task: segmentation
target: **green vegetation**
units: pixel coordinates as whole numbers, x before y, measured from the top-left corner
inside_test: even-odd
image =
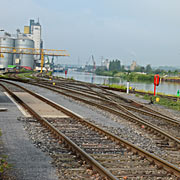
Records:
[[[7,160],[7,156],[0,156],[0,180],[1,178],[6,171],[10,168],[10,165],[8,164],[6,158]]]
[[[28,72],[20,73],[14,73],[17,77],[23,79],[21,80],[26,80],[27,78],[36,79],[36,76],[31,76],[36,72],[30,71],[26,71]],[[7,74],[0,75],[0,79],[1,78],[7,79],[6,78],[16,79],[16,77],[15,76],[11,76],[12,74],[12,73],[5,73]]]
[[[8,78],[10,76],[7,74],[2,74],[4,75],[0,75],[0,77],[4,78]]]
[[[98,75],[107,76],[113,76],[113,72],[109,71],[105,71],[103,70],[97,69],[95,73]]]
[[[153,82],[154,78],[154,75],[150,74],[140,74],[133,72],[131,73],[127,74],[123,73],[125,74],[121,75],[121,77],[129,81],[146,81]]]
[[[69,80],[74,80],[74,78],[72,77],[70,78],[66,78]]]
[[[17,65],[8,65],[8,68],[12,68],[12,69],[17,67],[15,66]]]
[[[116,77],[120,77],[128,81],[146,81],[153,82],[154,78],[154,75],[152,74],[142,74],[134,72],[129,73],[127,72],[110,71],[109,71],[97,70],[96,73],[97,75],[110,76]]]
[[[170,77],[163,77],[163,79],[172,80],[170,79],[176,80],[180,80],[180,77],[176,76],[172,76]]]
[[[115,88],[123,90],[126,90],[126,86],[122,85],[113,84],[109,85],[110,84],[105,84],[103,85],[107,86],[111,88]]]
[[[10,168],[10,165],[8,164],[6,158],[7,160],[7,156],[3,155],[0,155],[0,179],[3,179],[3,176],[6,171]],[[0,130],[0,132],[0,137],[2,134]]]
[[[155,96],[154,98],[154,96],[144,95],[144,97],[143,98],[147,100],[150,100],[151,97],[154,102],[154,104],[158,104],[172,109],[180,111],[180,100],[176,101],[171,100],[166,98],[163,98],[159,96]],[[156,102],[156,98],[159,98],[160,99],[159,102]]]
[[[32,70],[28,70],[28,69],[23,68],[19,70],[19,72],[24,73],[33,73],[33,71]]]
[[[109,71],[117,71],[117,72],[121,70],[121,68],[120,61],[116,59],[116,60],[111,61],[109,65]]]
[[[29,76],[27,77],[32,77],[30,76],[34,73],[30,72],[26,72],[24,73],[20,73],[16,74],[19,76],[17,77],[23,78]]]
[[[45,74],[48,76],[52,76],[52,73],[54,72],[50,71]]]
[[[122,77],[126,76],[126,73],[122,72],[116,72],[118,73],[114,74],[114,77]]]
[[[36,79],[36,77],[31,75],[35,72],[26,72],[24,73],[17,73],[17,76],[23,80],[27,79],[28,78],[32,79]]]
[[[127,66],[121,65],[121,61],[116,59],[109,62],[109,69],[107,65],[105,66],[106,65],[97,68],[95,72],[97,75],[108,76],[116,77],[120,77],[128,81],[140,81],[153,82],[155,73],[156,74],[159,74],[162,79],[163,77],[163,80],[170,80],[168,81],[177,80],[179,83],[180,81],[180,70],[176,69],[173,71],[169,70],[166,68],[168,70],[164,70],[163,68],[152,69],[150,64],[146,65],[147,66],[142,66],[135,64],[131,64],[131,66]]]
[[[134,95],[137,97],[143,97],[145,99],[150,101],[150,99],[151,97],[155,105],[156,104],[163,105],[163,106],[176,110],[180,111],[180,97],[178,101],[174,101],[170,99],[166,98],[160,97],[160,95],[164,95],[166,94],[161,93],[157,93],[157,96],[155,96],[154,98],[153,93],[154,92],[150,91],[136,90],[137,94]],[[113,88],[121,89],[122,90],[126,90],[126,86],[114,84],[111,85],[107,84],[103,84],[106,86]],[[139,92],[148,93],[143,96],[139,95],[138,92]],[[158,102],[156,102],[156,98],[158,97],[161,100]],[[177,96],[170,95],[165,95],[167,96],[175,97]],[[148,94],[153,94],[151,95]],[[130,88],[131,90],[131,87]]]

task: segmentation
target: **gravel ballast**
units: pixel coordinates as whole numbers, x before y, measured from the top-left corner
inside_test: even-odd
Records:
[[[98,109],[93,107],[71,99],[62,95],[43,88],[38,88],[40,87],[29,85],[30,84],[17,83],[19,84],[53,101],[80,115],[90,121],[101,126],[115,134],[144,149],[152,153],[154,153],[161,156],[162,155],[166,157],[167,153],[156,145],[156,143],[152,141],[151,137],[147,134],[143,133],[144,129],[142,129],[136,126],[132,123],[128,121],[116,116],[104,111]],[[133,96],[129,95],[129,97],[138,100],[138,97]],[[139,101],[144,102],[142,103],[147,103],[149,102],[145,100],[141,100],[139,97]]]
[[[19,84],[47,98],[63,106],[80,115],[84,117],[90,121],[100,125],[101,126],[102,126],[106,129],[137,145],[149,151],[159,155],[163,154],[167,154],[164,152],[158,147],[156,145],[150,138],[142,133],[143,129],[141,130],[138,128],[134,128],[132,124],[120,118],[105,112],[92,107],[63,96],[57,93],[52,92],[43,88],[41,88],[34,86],[26,84],[18,83]],[[143,99],[143,103],[149,103],[147,101],[145,102]]]

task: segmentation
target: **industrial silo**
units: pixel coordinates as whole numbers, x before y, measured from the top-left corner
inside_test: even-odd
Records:
[[[24,66],[31,67],[33,70],[34,62],[34,55],[18,54],[15,55],[15,60],[18,59],[19,59],[19,64],[20,66]],[[34,48],[34,41],[25,37],[21,38],[15,39],[15,47],[18,48]],[[33,52],[30,50],[20,50],[22,51],[29,52]]]
[[[2,68],[7,68],[9,64],[10,65],[13,65],[13,54],[3,53],[2,53],[3,55],[4,56],[0,58],[0,66],[4,67]],[[13,38],[4,36],[2,37],[0,37],[0,47],[14,47],[15,40]],[[5,48],[1,48],[1,52],[5,51],[6,50]]]

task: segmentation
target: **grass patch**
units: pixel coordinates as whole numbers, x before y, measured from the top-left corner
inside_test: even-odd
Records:
[[[107,76],[113,76],[113,72],[111,71],[96,71],[96,75]]]
[[[0,77],[5,78],[9,78],[9,75],[8,74],[4,74],[0,76]]]
[[[125,75],[125,73],[121,72],[117,72],[119,73],[115,73],[114,76],[115,77],[124,77]]]
[[[30,72],[24,72],[26,73],[21,73],[17,74],[18,76],[19,77],[23,77],[30,76],[34,73]]]
[[[153,97],[155,96],[144,95],[144,97],[143,98],[150,101],[150,98],[152,98],[152,99],[154,103],[154,104],[158,104],[169,108],[171,109],[180,111],[180,100],[176,101],[171,100],[166,98],[164,98],[157,96]],[[160,99],[159,102],[156,102],[156,98],[159,98]]]
[[[45,74],[48,76],[52,76],[52,73],[54,72],[50,71]]]
[[[170,80],[168,79],[172,80],[170,79],[175,80],[173,79],[177,80],[180,80],[180,77],[174,76],[170,76],[172,77],[163,77],[163,79],[167,80],[165,79]]]
[[[24,72],[26,73],[21,73],[17,74],[18,77],[22,79],[30,78],[31,79],[36,79],[38,77],[34,76],[31,76],[36,72]]]
[[[107,86],[111,88],[115,88],[119,89],[126,90],[126,86],[122,85],[113,84],[109,85],[111,84],[105,84],[103,85]]]

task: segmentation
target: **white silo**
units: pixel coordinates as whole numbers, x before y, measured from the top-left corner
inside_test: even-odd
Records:
[[[33,70],[34,66],[34,55],[18,54],[16,54],[15,57],[16,60],[18,58],[20,61],[19,65],[22,66],[27,66],[32,68]],[[34,48],[34,41],[30,39],[29,39],[26,37],[23,37],[15,39],[15,48]],[[31,52],[30,49],[29,52]]]
[[[3,67],[3,68],[7,68],[9,64],[10,65],[13,65],[13,54],[3,53],[1,54],[3,54],[4,57],[1,57],[0,60],[0,65],[4,66]],[[0,37],[0,47],[14,47],[15,40],[13,38],[4,36],[2,37]],[[4,51],[2,50],[5,50],[5,48],[1,48],[2,53]]]

